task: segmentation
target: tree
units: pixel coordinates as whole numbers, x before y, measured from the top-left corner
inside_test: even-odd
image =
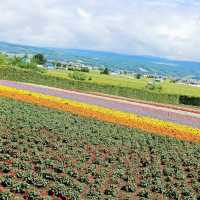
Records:
[[[80,71],[83,72],[89,73],[90,71],[88,67],[81,67]]]
[[[43,54],[39,53],[39,54],[34,55],[32,59],[33,62],[40,65],[44,65],[46,62],[47,61]]]
[[[56,65],[56,69],[58,69],[62,68],[62,63],[58,62],[57,61],[55,67]]]
[[[109,75],[109,73],[110,73],[108,68],[106,68],[100,73],[102,74]]]
[[[140,79],[142,75],[140,74],[135,74],[135,77],[136,79]]]

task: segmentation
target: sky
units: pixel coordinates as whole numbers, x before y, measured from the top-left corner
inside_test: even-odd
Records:
[[[23,44],[28,44],[38,46],[45,46],[96,50],[117,52],[126,54],[143,55],[150,55],[185,60],[193,60],[200,61],[200,0],[1,0],[0,7],[1,18],[0,19],[0,41],[4,41]]]

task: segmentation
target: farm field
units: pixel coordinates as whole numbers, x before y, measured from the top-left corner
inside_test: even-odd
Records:
[[[131,79],[126,77],[122,77],[110,75],[101,75],[96,72],[85,73],[85,76],[88,76],[88,79],[84,80],[75,80],[69,76],[67,72],[63,73],[64,72],[52,71],[38,71],[38,69],[35,70],[21,69],[18,67],[0,67],[0,80],[9,80],[29,83],[33,83],[43,85],[65,89],[76,90],[87,92],[94,92],[111,95],[118,96],[147,101],[168,104],[180,104],[192,106],[200,106],[200,88],[186,86],[178,84],[169,83],[169,81],[162,83],[162,88],[160,92],[158,89],[152,90],[146,89],[145,87],[150,79]],[[165,92],[168,91],[169,93]],[[181,94],[174,94],[179,93]]]
[[[147,83],[148,83],[148,79],[143,79],[139,80],[132,78],[128,78],[128,76],[120,75],[108,75],[100,74],[100,72],[96,70],[90,70],[90,73],[78,72],[92,78],[89,82],[101,84],[105,85],[106,84],[118,86],[131,87],[135,88],[140,89],[144,88]],[[71,71],[67,70],[49,70],[47,73],[50,75],[58,77],[65,78],[69,79],[69,74],[72,73]]]
[[[137,79],[128,77],[130,76],[124,75],[103,75],[98,73],[100,72],[93,70],[89,73],[85,75],[92,78],[93,79],[88,82],[101,84],[105,85],[106,84],[131,88],[138,89],[144,89],[148,82],[152,80],[152,79],[147,78]],[[162,83],[161,84],[162,88],[161,93],[173,94],[184,95],[200,97],[200,88],[197,87],[180,84],[174,83],[170,83],[169,80],[166,80]],[[46,72],[50,75],[58,77],[63,78],[69,79],[69,73],[71,73],[71,71],[53,70]],[[84,74],[86,73],[81,72]]]
[[[191,113],[187,112],[179,113],[182,111],[170,110],[162,110],[162,108],[159,109],[155,106],[153,110],[152,110],[158,118],[161,115],[167,115],[171,117],[160,119],[156,118],[142,116],[145,114],[138,115],[134,114],[134,111],[129,113],[123,110],[120,110],[120,105],[116,105],[116,109],[112,109],[106,108],[106,105],[110,103],[113,105],[115,104],[114,100],[108,101],[108,102],[104,100],[102,106],[98,106],[90,101],[91,97],[85,96],[81,99],[86,100],[83,102],[78,97],[79,101],[71,100],[69,96],[65,96],[67,91],[66,92],[55,89],[46,88],[34,85],[24,85],[18,84],[18,89],[14,88],[18,83],[12,82],[7,82],[5,83],[11,85],[11,87],[4,86],[0,86],[0,96],[22,101],[28,103],[32,103],[50,108],[57,109],[62,111],[71,112],[78,115],[90,118],[94,118],[100,120],[117,124],[120,124],[132,128],[137,128],[144,131],[150,132],[161,135],[165,135],[179,139],[188,141],[199,142],[200,140],[200,125],[199,114],[191,112]],[[144,108],[144,105],[138,104],[136,108],[140,106],[142,110],[146,110],[147,114],[151,112],[148,108]],[[123,103],[121,107],[133,107],[125,103]],[[95,101],[100,101],[97,96],[92,99]],[[78,94],[74,94],[74,97],[78,96]],[[187,120],[190,120],[190,123],[188,124]],[[35,92],[31,90],[35,88]],[[56,94],[59,96],[54,96]],[[45,93],[42,92],[45,90]]]
[[[0,199],[101,199],[193,199],[200,199],[200,144],[177,140],[172,138],[150,134],[138,130],[96,120],[82,117],[69,113],[46,108],[5,98],[0,98],[0,185]]]

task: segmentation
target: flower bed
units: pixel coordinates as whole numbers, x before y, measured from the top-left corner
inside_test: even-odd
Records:
[[[14,99],[45,106],[47,107],[61,110],[78,114],[86,117],[90,117],[94,118],[108,122],[115,123],[133,128],[141,129],[141,130],[158,134],[165,135],[178,138],[179,139],[200,142],[200,130],[192,128],[191,127],[154,119],[147,117],[143,117],[128,113],[125,113],[88,104],[76,102],[71,100],[64,99],[56,97],[44,95],[37,93],[30,92],[28,91],[15,89],[10,87],[0,86],[0,96],[8,97]]]
[[[200,164],[200,143],[196,143],[178,140],[174,138],[163,136],[159,136],[123,126],[117,124],[104,122],[93,118],[88,118],[75,114],[28,103],[7,98],[0,97],[0,199],[13,200],[21,199],[32,200],[45,200],[56,199],[69,200],[114,199],[200,199],[200,184],[199,180]]]

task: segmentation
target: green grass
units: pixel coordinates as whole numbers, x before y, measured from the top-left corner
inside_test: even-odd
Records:
[[[176,94],[190,96],[200,97],[200,87],[197,87],[180,84],[174,83],[169,83],[169,81],[165,81],[162,86],[163,87],[163,91],[161,92],[166,93]]]
[[[145,87],[145,86],[148,82],[148,79],[143,79],[139,80],[127,77],[128,76],[123,76],[105,75],[99,73],[99,71],[92,71],[89,73],[83,73],[92,78],[93,79],[88,82],[92,83],[96,83],[104,85],[110,85],[126,87],[133,88],[141,89]],[[72,72],[70,71],[65,71],[55,70],[51,70],[53,71],[48,71],[48,74],[54,76],[64,78],[69,78],[68,74]]]
[[[167,81],[163,83],[163,88],[160,92],[158,89],[152,90],[148,90],[144,87],[151,79],[132,79],[125,77],[116,76],[108,75],[101,75],[96,72],[88,73],[83,73],[87,76],[85,80],[75,80],[69,78],[68,74],[73,72],[53,71],[43,71],[23,69],[15,67],[0,67],[0,79],[12,80],[15,81],[32,83],[55,87],[59,88],[68,89],[75,89],[87,92],[98,92],[106,94],[119,96],[148,101],[164,103],[171,104],[184,104],[189,105],[200,106],[200,96],[198,92],[197,87],[194,91],[190,92],[190,88],[182,85],[172,84]],[[187,94],[183,92],[187,90]],[[183,97],[179,95],[183,93]]]
[[[200,167],[200,144],[180,141],[172,138],[158,136],[140,131],[109,123],[102,122],[94,119],[90,119],[82,117],[69,113],[54,110],[43,107],[11,100],[4,98],[0,98],[0,190],[0,199],[12,200],[17,199],[32,199],[36,200],[59,199],[86,200],[99,199],[111,199],[115,200],[120,199],[167,199],[165,200],[180,199],[186,200],[200,198],[200,183],[199,179]]]
[[[88,81],[91,83],[95,83],[105,85],[111,85],[125,87],[136,89],[144,89],[148,82],[152,80],[147,78],[137,79],[131,78],[125,75],[124,76],[116,75],[102,75],[97,71],[92,71],[86,75],[89,77],[92,77],[92,80]],[[174,94],[190,96],[200,97],[200,88],[191,86],[184,85],[176,83],[170,83],[168,79],[162,83],[161,84],[162,88],[161,93]],[[69,71],[52,70],[47,72],[49,75],[63,78],[70,79],[69,78],[68,74],[72,72]]]

